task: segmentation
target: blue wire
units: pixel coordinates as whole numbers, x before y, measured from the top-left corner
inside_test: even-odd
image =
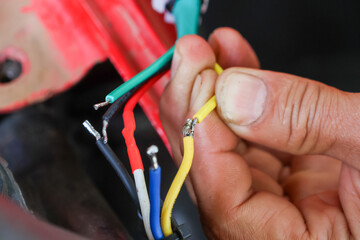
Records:
[[[151,167],[149,172],[150,178],[150,185],[149,189],[150,197],[150,224],[153,235],[156,240],[160,240],[164,238],[164,236],[162,232],[160,221],[160,198],[161,176],[161,168],[160,166],[156,169],[152,168]]]

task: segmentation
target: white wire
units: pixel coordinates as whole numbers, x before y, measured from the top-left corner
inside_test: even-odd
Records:
[[[147,236],[149,240],[154,240],[150,225],[150,203],[148,194],[145,180],[143,170],[139,169],[136,169],[133,174],[134,176],[137,193],[140,205],[141,212],[145,229]]]

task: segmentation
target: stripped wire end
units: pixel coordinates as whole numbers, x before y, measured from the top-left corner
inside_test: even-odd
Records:
[[[198,119],[196,118],[192,119],[194,120],[188,119],[187,120],[183,128],[183,135],[184,137],[188,137],[188,136],[192,137],[194,136],[195,126],[198,122]]]
[[[101,136],[99,132],[97,132],[97,131],[91,124],[88,120],[86,120],[83,122],[83,126],[87,129],[89,133],[93,135],[96,139],[97,141],[101,139]]]
[[[157,154],[159,151],[158,147],[155,145],[151,145],[147,150],[147,155],[148,155],[150,159],[152,164],[152,168],[154,169],[158,169],[159,167],[157,156]]]
[[[103,138],[103,142],[106,144],[108,141],[107,128],[109,124],[110,123],[106,120],[103,120],[103,126],[102,130]]]
[[[106,101],[104,102],[103,102],[93,105],[94,109],[97,110],[100,108],[101,108],[110,104],[110,101]]]

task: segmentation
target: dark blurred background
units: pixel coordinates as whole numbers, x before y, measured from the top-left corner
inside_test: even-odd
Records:
[[[343,90],[355,92],[359,91],[360,69],[360,1],[356,0],[255,0],[244,0],[234,1],[228,0],[210,1],[209,9],[204,18],[203,32],[206,37],[217,27],[228,26],[235,28],[247,39],[256,51],[263,69],[278,71],[295,74],[323,82]]]
[[[94,145],[94,139],[83,128],[81,124],[83,120],[88,119],[99,129],[101,124],[100,118],[103,111],[95,112],[92,108],[92,104],[101,100],[108,91],[118,85],[121,78],[108,60],[94,67],[80,83],[72,89],[45,102],[27,108],[12,114],[0,116],[0,155],[7,160],[22,191],[29,208],[38,216],[48,221],[86,236],[98,239],[112,239],[103,237],[110,233],[103,229],[121,229],[122,224],[135,239],[145,239],[139,219],[134,214],[135,209],[116,175]],[[235,1],[227,0],[210,0],[209,8],[203,19],[201,33],[206,39],[216,27],[229,26],[235,28],[248,40],[255,50],[259,58],[263,69],[286,72],[317,80],[344,90],[355,92],[360,91],[360,4],[359,0],[248,0]],[[147,147],[155,143],[160,147],[159,159],[163,168],[164,180],[162,187],[163,198],[176,171],[169,155],[139,107],[136,107],[137,132],[136,137],[141,152],[145,153]],[[175,215],[180,223],[186,223],[192,230],[194,239],[204,239],[195,206],[191,202],[184,189],[175,207]],[[121,133],[123,125],[120,114],[110,126],[110,145],[129,168],[124,142]],[[98,236],[78,226],[89,224],[98,230]],[[144,164],[148,166],[147,157],[143,154]],[[93,219],[94,211],[102,217]],[[79,183],[75,188],[73,183]],[[82,212],[76,212],[80,207]],[[75,199],[69,202],[68,198]]]

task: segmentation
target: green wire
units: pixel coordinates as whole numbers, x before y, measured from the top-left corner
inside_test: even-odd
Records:
[[[185,35],[198,33],[198,25],[200,13],[201,0],[177,0],[175,3],[172,11],[175,17],[176,26],[178,38],[180,38]],[[175,45],[168,50],[168,51],[152,64],[147,68],[142,71],[126,82],[122,84],[106,96],[105,101],[111,103],[115,102],[117,99],[138,85],[141,84],[147,80],[171,61],[174,53]]]
[[[178,39],[186,35],[193,34],[197,34],[198,32],[198,25],[200,17],[201,0],[177,0],[174,5],[172,12],[175,18],[176,27],[177,33],[177,37]]]
[[[151,76],[162,68],[171,61],[173,56],[175,47],[173,45],[168,51],[152,64],[147,68],[142,71],[126,82],[121,85],[106,96],[105,100],[108,102],[112,103],[115,101],[124,94],[145,81]]]

